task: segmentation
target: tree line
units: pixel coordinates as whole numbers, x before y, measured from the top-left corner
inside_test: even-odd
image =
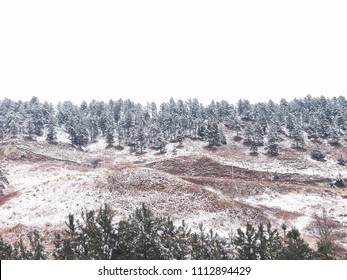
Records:
[[[289,229],[283,224],[280,230],[274,229],[270,223],[254,226],[248,222],[245,229],[239,229],[227,238],[220,236],[212,230],[206,231],[201,223],[198,231],[191,231],[183,221],[180,225],[175,225],[170,217],[156,216],[148,206],[144,204],[133,212],[128,218],[115,223],[113,210],[106,204],[96,211],[83,211],[79,220],[73,214],[69,216],[64,229],[56,233],[53,242],[54,246],[52,250],[45,249],[43,240],[38,231],[34,231],[28,234],[27,246],[22,238],[13,244],[7,243],[0,236],[0,259],[33,259],[37,260],[46,259],[69,260],[140,260],[145,259],[160,260],[183,260],[187,259],[198,260],[221,260],[226,259],[249,260],[279,260],[329,259],[342,258],[336,252],[332,233],[333,229],[327,221],[326,215],[319,216],[316,221],[318,236],[317,249],[312,249],[301,236],[300,231],[294,228]]]
[[[264,147],[267,154],[274,156],[278,154],[281,142],[285,138],[291,139],[293,148],[302,149],[307,141],[312,141],[317,143],[326,142],[332,145],[338,145],[347,140],[347,100],[342,96],[336,98],[314,97],[309,95],[302,99],[294,99],[290,101],[283,99],[278,103],[271,101],[252,104],[247,100],[241,99],[235,105],[225,101],[216,102],[212,100],[210,104],[204,106],[196,99],[190,99],[186,101],[172,99],[159,105],[153,102],[142,105],[129,100],[111,100],[107,102],[93,100],[76,105],[68,101],[60,102],[55,106],[46,102],[42,103],[35,96],[29,101],[14,101],[6,99],[0,101],[0,139],[6,139],[24,136],[31,138],[44,135],[48,141],[55,141],[58,126],[68,133],[71,144],[81,148],[96,141],[99,137],[103,137],[109,146],[128,146],[133,151],[142,152],[148,147],[155,147],[163,153],[168,142],[181,142],[186,138],[198,139],[206,142],[209,147],[213,147],[226,144],[225,130],[229,129],[235,132],[234,141],[240,141],[249,146],[251,154],[258,154],[258,147]]]

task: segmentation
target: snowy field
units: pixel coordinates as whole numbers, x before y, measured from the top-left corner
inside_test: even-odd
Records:
[[[342,177],[347,178],[347,168],[336,164],[336,152],[328,150],[327,161],[323,162],[314,161],[305,153],[290,148],[288,143],[283,144],[283,149],[278,157],[270,158],[261,151],[257,157],[249,156],[249,149],[240,142],[231,141],[232,134],[228,135],[228,144],[214,150],[206,149],[206,143],[187,139],[182,147],[177,147],[177,143],[168,143],[165,154],[159,154],[157,150],[146,148],[143,154],[131,153],[127,147],[122,150],[111,148],[106,149],[107,143],[101,139],[83,149],[74,148],[69,143],[66,133],[59,131],[58,144],[47,144],[43,137],[34,141],[17,140],[0,145],[0,154],[6,166],[10,183],[0,204],[0,234],[13,238],[35,228],[48,233],[62,228],[69,214],[79,215],[83,209],[96,209],[105,203],[110,204],[115,211],[116,220],[125,218],[143,203],[149,204],[156,214],[170,216],[179,224],[183,219],[193,230],[197,230],[200,223],[207,229],[211,228],[223,236],[228,236],[231,231],[243,226],[248,221],[255,222],[270,220],[277,226],[285,223],[292,227],[296,227],[308,237],[312,234],[310,226],[315,213],[320,213],[324,207],[332,219],[340,224],[340,230],[347,231],[347,193],[345,189],[331,189],[326,182],[313,186],[304,181],[314,177],[322,178],[322,182],[335,178],[340,173]],[[181,175],[176,172],[167,172],[155,166],[163,162],[172,162],[179,165],[182,160],[197,159],[205,157],[223,168],[239,167],[239,175],[246,171],[245,181],[231,181],[233,177],[219,183],[218,173],[210,178],[205,178],[203,169],[195,174],[186,169]],[[303,182],[270,181],[270,174],[277,174],[290,175],[303,178]],[[91,164],[95,160],[100,161],[101,165],[94,169]],[[347,248],[346,235],[340,242]],[[347,148],[342,146],[338,152],[345,153]],[[256,178],[261,171],[265,178]],[[251,189],[243,188],[246,183]],[[195,165],[198,172],[200,167]]]

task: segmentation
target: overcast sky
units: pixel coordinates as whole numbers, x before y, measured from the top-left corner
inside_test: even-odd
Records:
[[[233,103],[240,99],[255,101],[279,100],[284,97],[289,100],[295,97],[314,96],[347,96],[347,1],[316,1],[243,0],[237,1],[171,0],[108,1],[70,0],[49,1],[25,0],[0,0],[0,99],[6,98],[26,100],[35,95],[42,101],[47,100],[55,103],[60,100],[70,100],[76,103],[85,100],[131,99],[143,103],[147,101],[165,102],[171,97],[178,99],[198,98],[203,103],[225,99]]]

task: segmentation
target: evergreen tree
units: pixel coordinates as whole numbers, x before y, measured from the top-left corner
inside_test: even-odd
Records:
[[[32,138],[35,133],[35,128],[34,121],[30,118],[26,121],[25,130],[26,128],[26,133],[31,140]]]
[[[296,124],[293,129],[291,133],[291,136],[294,142],[294,148],[299,149],[303,148],[305,143],[303,134],[302,130],[300,126]]]
[[[117,132],[118,146],[121,147],[121,143],[122,143],[124,139],[124,134],[122,133],[124,133],[122,128],[119,124],[117,127]]]
[[[246,145],[250,145],[253,141],[254,137],[253,133],[254,134],[253,128],[252,128],[251,124],[247,123],[244,129],[243,135],[244,137],[244,144]]]
[[[283,250],[283,244],[278,232],[276,229],[272,229],[271,223],[269,222],[268,222],[265,229],[263,225],[261,224],[258,226],[257,237],[259,241],[258,243],[259,245],[258,249],[259,255],[259,259],[264,260],[275,260],[280,258],[282,250]]]
[[[316,116],[312,116],[309,122],[307,130],[308,136],[308,138],[313,140],[316,141],[317,141],[320,136],[319,132],[320,130],[320,125],[317,117]]]
[[[180,128],[177,132],[177,137],[176,138],[180,145],[182,145],[183,141],[183,134],[181,129]]]
[[[111,115],[107,115],[106,119],[105,128],[105,132],[104,132],[106,139],[106,141],[109,146],[113,145],[114,141],[114,138],[115,126],[113,117]]]
[[[160,151],[160,153],[164,153],[165,152],[165,148],[167,144],[167,141],[166,140],[163,132],[159,132],[159,133],[156,139],[156,146]]]
[[[46,140],[51,142],[57,139],[56,132],[56,124],[55,119],[52,115],[49,119],[47,126],[47,129]]]
[[[6,134],[5,131],[4,121],[2,116],[0,114],[0,141],[4,139]]]
[[[10,244],[4,241],[2,237],[0,235],[0,260],[10,260],[14,259],[13,252],[13,246]]]
[[[257,146],[256,142],[252,141],[250,147],[250,154],[253,155],[257,155],[258,153],[258,144]]]
[[[313,251],[309,246],[300,236],[301,236],[300,232],[296,229],[295,228],[291,230],[286,234],[285,242],[285,246],[282,253],[282,258],[288,260],[300,260],[313,259]]]
[[[221,144],[220,133],[220,131],[216,122],[212,121],[213,122],[209,122],[207,127],[206,134],[206,138],[209,147],[213,147]]]
[[[120,259],[153,259],[151,260],[161,259],[161,224],[160,219],[156,218],[148,207],[143,204],[141,208],[135,210],[135,213],[130,216],[128,220],[120,221],[118,229],[118,243],[120,255]]]
[[[98,120],[96,116],[92,115],[87,117],[87,127],[89,134],[90,138],[90,142],[93,143],[96,141],[97,137],[99,134]]]
[[[136,128],[136,138],[137,146],[139,147],[141,155],[143,153],[143,149],[145,145],[146,141],[146,136],[144,130],[143,124],[139,124]]]
[[[235,247],[236,251],[236,258],[240,260],[254,260],[258,259],[258,239],[257,235],[256,230],[250,223],[247,223],[245,232],[240,229],[237,230],[237,234],[236,235],[233,239],[233,243]]]
[[[24,258],[27,259],[39,260],[43,260],[47,259],[47,255],[45,251],[45,248],[43,244],[43,238],[42,238],[37,230],[32,231],[34,232],[28,234],[29,243],[31,248],[30,249],[31,255],[30,253],[30,258]]]
[[[264,130],[258,122],[254,127],[253,132],[253,142],[258,146],[262,146],[264,143]]]
[[[128,142],[128,146],[129,146],[131,151],[134,152],[136,151],[136,132],[134,127],[130,127],[129,131]]]
[[[277,156],[278,154],[278,137],[276,128],[274,126],[270,126],[269,131],[268,137],[267,144],[265,148],[267,150],[267,154],[273,156]]]
[[[226,137],[224,131],[225,130],[221,127],[219,127],[219,135],[220,143],[224,145],[228,144],[227,143]]]
[[[332,145],[338,145],[339,143],[339,137],[337,127],[333,125],[332,127],[331,125],[328,133],[328,143]]]
[[[33,98],[29,101],[28,108],[28,119],[30,119],[32,123],[33,127],[33,131],[36,136],[42,136],[43,134],[44,126],[44,122],[43,113],[40,102],[39,101],[36,97],[31,97]]]
[[[4,194],[3,193],[3,191],[9,183],[9,182],[6,176],[6,172],[2,165],[0,165],[0,195]]]

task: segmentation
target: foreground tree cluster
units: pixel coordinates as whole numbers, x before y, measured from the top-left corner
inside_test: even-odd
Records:
[[[139,208],[127,219],[114,224],[113,210],[106,204],[97,211],[82,211],[81,219],[77,221],[74,215],[70,215],[63,231],[56,233],[53,241],[54,249],[49,251],[45,249],[42,238],[36,230],[28,235],[28,245],[21,239],[14,244],[6,243],[0,236],[0,259],[32,259],[87,260],[91,259],[100,260],[114,260],[118,259],[131,260],[147,259],[180,260],[188,259],[201,260],[230,259],[253,260],[302,259],[336,259],[331,229],[326,221],[327,215],[317,217],[319,242],[317,251],[313,250],[302,238],[299,231],[295,228],[288,231],[284,224],[281,231],[272,228],[271,224],[254,226],[248,223],[245,230],[239,229],[228,238],[223,238],[211,230],[206,232],[201,223],[199,232],[193,232],[183,223],[177,227],[169,217],[158,217],[145,205]]]
[[[302,149],[308,140],[319,143],[324,141],[332,145],[338,145],[347,139],[347,100],[342,96],[330,99],[323,97],[315,98],[308,96],[302,99],[295,99],[289,102],[283,98],[278,105],[272,101],[252,104],[247,100],[241,100],[235,105],[230,104],[226,101],[216,102],[212,101],[209,105],[204,106],[196,99],[190,99],[186,101],[171,99],[158,107],[154,102],[143,105],[135,103],[130,100],[111,100],[107,103],[98,101],[84,102],[77,106],[68,101],[59,103],[55,107],[47,102],[42,103],[34,96],[29,102],[15,101],[8,99],[0,100],[0,139],[4,139],[22,136],[33,138],[44,135],[48,141],[54,141],[56,137],[57,127],[61,127],[68,133],[72,144],[78,147],[82,147],[94,142],[99,136],[104,137],[109,145],[129,146],[133,151],[143,152],[146,147],[154,147],[164,152],[167,142],[181,142],[187,137],[206,141],[210,147],[226,144],[225,129],[230,129],[236,132],[235,141],[243,140],[244,145],[249,145],[252,154],[258,154],[258,148],[262,146],[269,155],[274,156],[278,154],[281,141],[285,136],[291,139],[293,148]],[[323,154],[318,154],[320,160]]]

